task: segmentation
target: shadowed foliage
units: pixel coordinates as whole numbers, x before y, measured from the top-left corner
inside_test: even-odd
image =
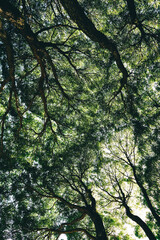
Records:
[[[89,0],[45,0],[41,1],[25,0],[1,0],[0,6],[0,160],[0,238],[16,240],[21,239],[53,239],[57,240],[62,233],[67,235],[68,240],[78,239],[108,240],[129,240],[147,237],[151,240],[160,239],[159,231],[160,221],[160,206],[159,202],[160,194],[160,163],[159,159],[160,145],[160,101],[160,59],[159,55],[160,45],[160,9],[157,1],[147,1],[125,0],[121,1]],[[133,234],[128,234],[128,225],[133,230]]]

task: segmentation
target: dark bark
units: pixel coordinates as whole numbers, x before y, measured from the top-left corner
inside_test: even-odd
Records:
[[[144,39],[145,38],[145,34],[142,24],[139,20],[137,16],[136,9],[135,5],[134,0],[127,0],[127,5],[129,12],[132,24],[135,24],[138,29],[139,27],[140,33],[141,31],[141,35]]]
[[[83,232],[91,239],[102,240],[108,240],[103,222],[101,217],[97,211],[96,210],[96,202],[94,198],[91,193],[90,191],[89,193],[90,197],[92,200],[92,204],[90,205],[88,205],[86,201],[83,200],[86,206],[82,206],[75,204],[69,202],[62,197],[55,194],[52,189],[49,188],[50,194],[48,195],[41,193],[35,189],[32,188],[36,193],[42,197],[54,198],[63,203],[71,209],[76,209],[80,212],[81,212],[83,217],[85,217],[87,215],[90,217],[94,224],[96,232],[96,237],[95,237],[88,232],[87,230],[80,228],[73,229],[65,231],[60,231],[62,230],[58,229],[57,232],[62,233]],[[69,223],[62,224],[62,226],[65,225],[71,225],[72,223],[71,221],[71,224]],[[56,232],[56,230],[52,229],[50,229],[51,231]],[[81,216],[78,220],[80,221],[81,220]],[[75,220],[74,220],[73,223],[77,221]],[[43,230],[42,228],[38,230]]]
[[[101,217],[97,211],[96,210],[96,201],[93,195],[92,194],[91,190],[86,186],[82,180],[80,180],[81,183],[85,189],[86,193],[87,193],[89,198],[91,202],[91,204],[88,204],[86,199],[85,202],[84,200],[86,206],[87,214],[89,215],[93,222],[96,230],[96,239],[99,240],[107,240],[108,238],[106,234],[106,231],[104,226],[103,221]],[[85,196],[84,197],[85,199]]]
[[[147,236],[150,240],[156,240],[156,238],[150,229],[142,219],[136,215],[135,215],[131,213],[130,209],[126,203],[124,203],[123,206],[125,207],[126,211],[126,215],[140,226],[143,230]]]
[[[139,179],[137,175],[136,170],[134,165],[130,163],[132,168],[133,172],[136,182],[141,190],[146,201],[147,205],[151,212],[157,222],[157,223],[160,227],[160,218],[158,214],[157,214],[155,209],[152,204],[150,200],[146,190],[143,185]]]
[[[123,75],[123,79],[121,81],[121,85],[123,85],[124,86],[127,82],[128,73],[122,62],[121,58],[116,45],[113,40],[110,39],[105,36],[104,34],[97,30],[95,26],[92,22],[86,15],[83,9],[76,0],[60,0],[61,3],[69,15],[70,17],[86,35],[93,41],[99,43],[100,47],[107,49],[112,53],[116,62],[118,67]]]
[[[9,69],[8,72],[6,79],[2,82],[0,90],[0,94],[2,92],[5,85],[9,80],[12,84],[12,86],[10,90],[10,94],[8,104],[8,106],[2,118],[1,125],[1,130],[0,147],[0,156],[2,155],[3,151],[3,141],[5,126],[5,121],[8,114],[10,110],[11,106],[13,91],[14,91],[16,98],[15,83],[15,74],[14,57],[13,48],[10,37],[3,28],[3,25],[0,19],[0,38],[4,44],[6,49],[7,61]]]
[[[132,213],[128,205],[127,204],[127,200],[122,188],[117,178],[116,177],[116,181],[118,185],[120,191],[119,194],[119,198],[121,199],[122,203],[122,204],[125,208],[126,212],[126,215],[132,220],[138,224],[143,230],[147,236],[150,240],[156,240],[156,238],[153,233],[147,225],[139,216],[132,214]]]
[[[137,17],[135,5],[134,0],[127,0],[127,5],[131,19],[132,23],[134,23]]]
[[[34,33],[30,27],[30,25],[26,23],[21,13],[16,7],[11,4],[10,4],[8,0],[4,0],[6,1],[0,1],[0,16],[7,19],[9,22],[15,26],[17,30],[24,38],[30,47],[35,58],[40,66],[41,70],[40,89],[41,87],[40,91],[42,90],[43,92],[43,87],[44,79],[46,78],[46,74],[45,63],[47,61],[51,67],[55,80],[55,82],[59,88],[62,94],[65,98],[69,99],[68,95],[66,94],[59,81],[58,78],[57,74],[56,69],[49,55],[42,42],[40,42],[37,38],[37,34]]]
[[[95,226],[96,232],[96,239],[99,240],[108,240],[108,237],[107,237],[103,222],[101,217],[95,209],[91,208],[88,210],[88,214],[92,220]]]

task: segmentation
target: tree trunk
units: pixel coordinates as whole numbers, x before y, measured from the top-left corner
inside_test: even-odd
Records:
[[[139,179],[138,178],[135,167],[134,165],[131,165],[135,179],[138,185],[141,190],[146,201],[147,205],[151,212],[157,222],[157,223],[160,227],[160,218],[156,212],[155,209],[152,204],[149,198],[146,190],[143,186]]]
[[[108,240],[108,238],[106,234],[105,228],[101,217],[96,211],[97,210],[92,210],[94,209],[90,210],[89,211],[89,215],[93,222],[95,226],[96,232],[96,240]]]
[[[131,213],[130,209],[127,204],[122,205],[125,207],[127,216],[139,225],[143,230],[147,236],[150,240],[156,240],[156,238],[150,229],[144,221],[139,217],[138,216]]]

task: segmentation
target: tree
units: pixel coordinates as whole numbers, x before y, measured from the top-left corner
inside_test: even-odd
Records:
[[[103,176],[97,182],[97,186],[100,182],[100,189],[106,193],[111,199],[108,203],[113,202],[119,203],[120,207],[124,206],[127,215],[130,219],[137,223],[143,230],[145,232],[149,239],[156,239],[154,235],[150,229],[144,221],[138,216],[133,214],[131,208],[128,203],[131,202],[131,198],[137,198],[138,196],[134,186],[136,184],[146,202],[146,204],[153,216],[157,222],[157,225],[159,225],[159,217],[157,213],[159,210],[155,209],[145,188],[142,182],[142,178],[137,171],[137,166],[139,161],[139,157],[137,153],[137,148],[136,144],[131,136],[131,133],[122,133],[122,135],[114,139],[114,147],[111,142],[109,146],[108,145],[106,156],[106,160],[104,164],[102,172]],[[104,175],[108,176],[109,180],[104,177]],[[105,182],[110,183],[106,186]]]
[[[0,85],[1,100],[0,104],[1,114],[1,149],[0,153],[1,169],[0,186],[2,194],[1,217],[1,239],[11,238],[16,239],[51,239],[56,238],[62,233],[68,233],[69,239],[116,239],[127,239],[127,233],[117,232],[118,219],[110,214],[102,200],[106,196],[96,185],[102,182],[104,190],[108,192],[109,196],[114,198],[114,193],[110,192],[112,187],[110,182],[109,190],[104,187],[108,180],[102,173],[107,164],[103,152],[105,147],[109,142],[113,144],[115,135],[121,133],[123,138],[125,130],[132,132],[132,141],[136,146],[138,154],[138,160],[136,165],[130,159],[130,150],[124,151],[122,143],[120,152],[115,156],[118,160],[116,164],[120,165],[122,151],[125,156],[124,163],[129,169],[128,185],[134,178],[134,183],[140,190],[141,198],[137,190],[134,197],[150,210],[152,215],[145,222],[136,217],[136,223],[147,230],[146,234],[149,238],[160,239],[157,232],[159,221],[158,180],[159,158],[157,149],[159,149],[159,68],[159,43],[160,37],[158,17],[159,11],[158,4],[154,1],[140,3],[134,0],[120,1],[53,0],[37,1],[27,0],[17,1],[6,0],[0,2],[0,48],[1,54]],[[127,204],[127,200],[122,184],[116,176],[116,172],[110,172],[110,179],[114,179],[121,203],[126,210],[127,216],[135,219]]]

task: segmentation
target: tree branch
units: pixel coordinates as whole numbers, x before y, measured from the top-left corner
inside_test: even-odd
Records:
[[[128,73],[122,62],[121,58],[115,43],[114,44],[113,40],[107,38],[102,32],[98,31],[93,23],[86,15],[83,8],[80,6],[77,0],[60,0],[61,3],[69,15],[72,20],[78,25],[79,29],[81,29],[89,38],[95,42],[99,43],[100,47],[105,48],[103,49],[108,49],[113,55],[118,67],[122,73],[123,75],[123,79],[121,80],[121,84],[122,88],[125,84],[127,84]]]
[[[69,234],[77,232],[81,232],[86,234],[90,239],[95,240],[96,240],[96,237],[95,237],[89,233],[86,229],[81,228],[77,228],[66,230],[61,231],[61,230],[50,228],[37,228],[33,231],[46,231],[62,234]]]
[[[45,77],[46,79],[45,64],[45,60],[46,56],[48,56],[47,59],[52,68],[53,73],[55,77],[55,81],[59,88],[63,96],[68,99],[68,97],[61,85],[58,79],[58,78],[55,67],[53,64],[53,63],[49,57],[47,52],[43,46],[41,41],[38,41],[37,36],[31,29],[29,25],[29,24],[26,23],[20,11],[15,7],[7,0],[5,1],[1,1],[0,4],[0,15],[5,18],[9,20],[16,28],[18,31],[25,39],[29,45],[36,59],[40,66],[41,70],[41,78],[42,78],[44,82]]]

